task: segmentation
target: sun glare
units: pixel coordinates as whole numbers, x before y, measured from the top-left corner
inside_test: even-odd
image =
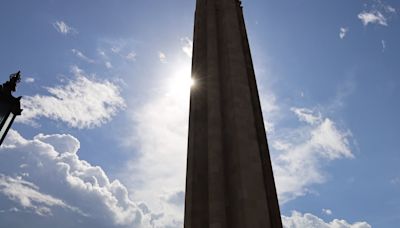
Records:
[[[190,93],[190,88],[195,85],[195,81],[191,78],[191,69],[190,71],[191,66],[190,63],[188,64],[178,64],[175,66],[173,71],[172,76],[169,80],[168,90],[168,94],[174,96],[184,99],[188,97]]]
[[[193,87],[195,84],[195,80],[192,78],[190,78],[189,85],[189,87]]]

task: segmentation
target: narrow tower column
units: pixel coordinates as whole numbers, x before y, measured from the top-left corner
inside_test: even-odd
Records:
[[[277,197],[258,93],[242,11],[241,3],[237,0],[197,0],[195,18],[194,40],[192,74],[195,84],[191,91],[190,104],[189,133],[184,226],[188,228],[276,228],[282,227]]]

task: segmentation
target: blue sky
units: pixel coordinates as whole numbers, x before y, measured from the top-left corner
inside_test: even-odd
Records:
[[[195,1],[172,0],[168,1],[109,0],[81,1],[44,0],[39,2],[6,0],[0,9],[0,62],[3,81],[12,73],[21,70],[23,77],[15,95],[23,95],[23,114],[18,117],[0,150],[0,227],[43,227],[182,227],[192,38]],[[243,1],[245,17],[265,120],[284,225],[290,227],[394,227],[400,223],[400,176],[398,143],[400,82],[399,75],[400,32],[399,19],[400,3],[394,0],[278,1]]]

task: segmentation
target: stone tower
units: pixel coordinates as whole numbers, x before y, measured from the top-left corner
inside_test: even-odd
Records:
[[[196,85],[191,89],[189,131],[184,228],[278,228],[282,227],[281,219],[262,114],[251,56],[242,11],[241,1],[237,0],[196,0],[192,76]]]

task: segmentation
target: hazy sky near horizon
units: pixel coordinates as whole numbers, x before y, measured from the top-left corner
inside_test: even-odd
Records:
[[[21,70],[23,77],[15,95],[22,96],[23,114],[18,117],[0,150],[0,227],[183,227],[183,217],[192,38],[195,1],[173,0],[166,1],[114,0],[79,1],[45,0],[41,1],[5,0],[0,8],[0,75],[3,83],[11,73]],[[288,227],[339,227],[364,228],[369,227],[390,228],[400,224],[400,157],[399,153],[400,103],[400,26],[399,22],[400,2],[393,0],[275,1],[243,0],[244,14],[255,68],[284,225]]]

